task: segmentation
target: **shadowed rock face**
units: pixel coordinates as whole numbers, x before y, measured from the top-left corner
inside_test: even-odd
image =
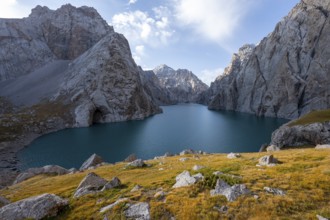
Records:
[[[91,47],[107,34],[114,32],[112,27],[109,26],[93,8],[85,7],[76,8],[68,4],[54,11],[47,8],[39,6],[33,9],[29,17],[21,19],[0,19],[0,81],[11,79],[27,74],[36,69],[56,59],[69,60],[76,58]]]
[[[227,109],[267,116],[286,118],[291,119],[296,118],[315,109],[324,109],[330,107],[330,88],[329,84],[330,80],[330,63],[328,62],[330,55],[330,48],[328,42],[330,35],[330,23],[328,18],[330,10],[330,2],[323,0],[303,0],[283,20],[278,23],[274,31],[260,42],[255,48],[249,47],[248,53],[242,53],[242,49],[246,48],[246,46],[240,49],[239,53],[234,55],[232,62],[225,72],[224,76],[218,77],[206,94],[201,98],[201,102],[208,104],[210,109]],[[243,61],[241,54],[245,54]]]
[[[4,96],[17,105],[25,105],[30,106],[43,101],[59,102],[69,104],[67,111],[72,115],[73,126],[82,127],[96,123],[113,122],[138,119],[142,119],[152,114],[159,113],[160,109],[154,104],[151,98],[144,90],[140,80],[139,69],[133,60],[128,43],[124,36],[116,33],[101,17],[95,9],[87,7],[76,8],[68,4],[54,11],[46,7],[36,6],[28,18],[20,19],[0,19],[0,27],[4,27],[0,30],[0,80],[6,80],[0,83],[0,96]],[[69,60],[64,66],[59,60]]]

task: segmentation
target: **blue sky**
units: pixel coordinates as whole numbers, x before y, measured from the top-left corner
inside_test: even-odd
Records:
[[[103,18],[119,32],[124,34],[129,41],[135,61],[145,69],[151,69],[161,64],[167,64],[175,69],[184,68],[192,71],[208,84],[216,78],[230,62],[232,54],[238,50],[245,43],[257,43],[274,29],[276,25],[300,0],[70,0],[0,0],[0,17],[15,17],[19,18],[28,16],[32,8],[38,5],[47,6],[51,9],[56,9],[63,4],[69,3],[75,6],[87,5],[96,8]]]

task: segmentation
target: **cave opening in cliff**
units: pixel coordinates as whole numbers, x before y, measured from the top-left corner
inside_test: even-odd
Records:
[[[100,109],[96,109],[94,112],[92,118],[93,116],[92,120],[92,124],[95,124],[103,122],[103,114],[101,110]]]

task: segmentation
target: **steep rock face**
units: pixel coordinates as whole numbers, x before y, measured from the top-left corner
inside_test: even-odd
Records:
[[[304,125],[300,125],[290,126],[289,123],[282,126],[276,130],[272,133],[271,144],[277,146],[281,148],[286,147],[298,146],[311,145],[326,144],[330,144],[330,122],[325,122],[321,123],[315,123]]]
[[[154,101],[157,105],[169,105],[177,103],[174,100],[172,93],[167,89],[161,86],[160,80],[159,79],[155,74],[153,71],[143,71],[140,67],[140,75],[142,84],[144,88],[144,89],[147,93]]]
[[[76,8],[68,4],[54,11],[44,7],[38,6],[33,9],[29,17],[21,19],[0,19],[0,81],[11,79],[27,74],[36,69],[56,59],[74,59],[91,47],[107,34],[113,32],[112,27],[108,26],[95,9],[87,7]]]
[[[329,72],[330,68],[329,58],[330,56],[330,48],[328,42],[330,34],[330,23],[328,18],[330,10],[330,2],[323,0],[303,0],[282,21],[278,23],[274,31],[260,42],[250,54],[248,60],[244,63],[235,72],[234,67],[229,76],[222,77],[216,80],[212,89],[210,93],[214,96],[208,104],[211,109],[229,109],[261,115],[285,118],[296,118],[314,109],[324,109],[330,107],[330,86],[329,88],[330,76]],[[236,58],[231,66],[235,66]]]
[[[181,103],[190,102],[195,102],[200,94],[208,89],[208,86],[199,79],[190,71],[185,69],[181,69],[175,70],[165,65],[161,65],[156,67],[153,71],[159,79],[160,83],[162,87],[168,89],[172,94],[171,98],[177,102]]]
[[[72,62],[68,70],[57,97],[72,97],[70,101],[74,106],[75,125],[79,127],[88,126],[94,123],[114,122],[137,119],[143,119],[143,118],[160,111],[143,89],[140,79],[139,70],[137,66],[132,58],[128,43],[122,34],[110,33],[94,46]]]

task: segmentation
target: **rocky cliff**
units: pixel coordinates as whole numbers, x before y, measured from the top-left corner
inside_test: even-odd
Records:
[[[208,86],[204,83],[195,75],[190,71],[185,69],[181,69],[175,70],[165,65],[161,65],[156,67],[153,71],[159,79],[161,86],[166,89],[169,90],[172,95],[171,99],[179,103],[196,102],[200,94],[208,89]]]
[[[330,23],[328,18],[330,10],[330,2],[323,0],[303,0],[295,6],[288,16],[278,23],[274,31],[262,40],[255,48],[248,47],[246,52],[246,47],[241,48],[239,53],[234,55],[232,62],[225,72],[224,76],[218,77],[209,90],[207,95],[200,98],[200,101],[208,104],[210,109],[228,109],[261,115],[292,119],[296,118],[309,112],[314,109],[325,109],[330,107],[330,63],[328,62],[330,55],[330,48],[328,42],[330,35]],[[211,100],[207,99],[211,96]]]
[[[157,105],[169,105],[176,104],[176,102],[171,92],[166,88],[162,87],[162,86],[159,79],[152,70],[146,71],[142,70],[142,68],[140,68],[140,73],[141,81],[143,85],[144,89],[154,101]]]
[[[36,6],[28,18],[20,19],[0,19],[0,49],[0,96],[5,97],[15,105],[32,106],[46,101],[57,102],[62,102],[70,106],[66,111],[71,112],[75,126],[88,126],[95,122],[108,122],[140,119],[160,111],[143,89],[139,75],[139,69],[132,58],[127,40],[121,35],[114,32],[113,28],[109,26],[93,8],[85,7],[77,8],[69,4],[55,10],[51,10],[46,7]]]

